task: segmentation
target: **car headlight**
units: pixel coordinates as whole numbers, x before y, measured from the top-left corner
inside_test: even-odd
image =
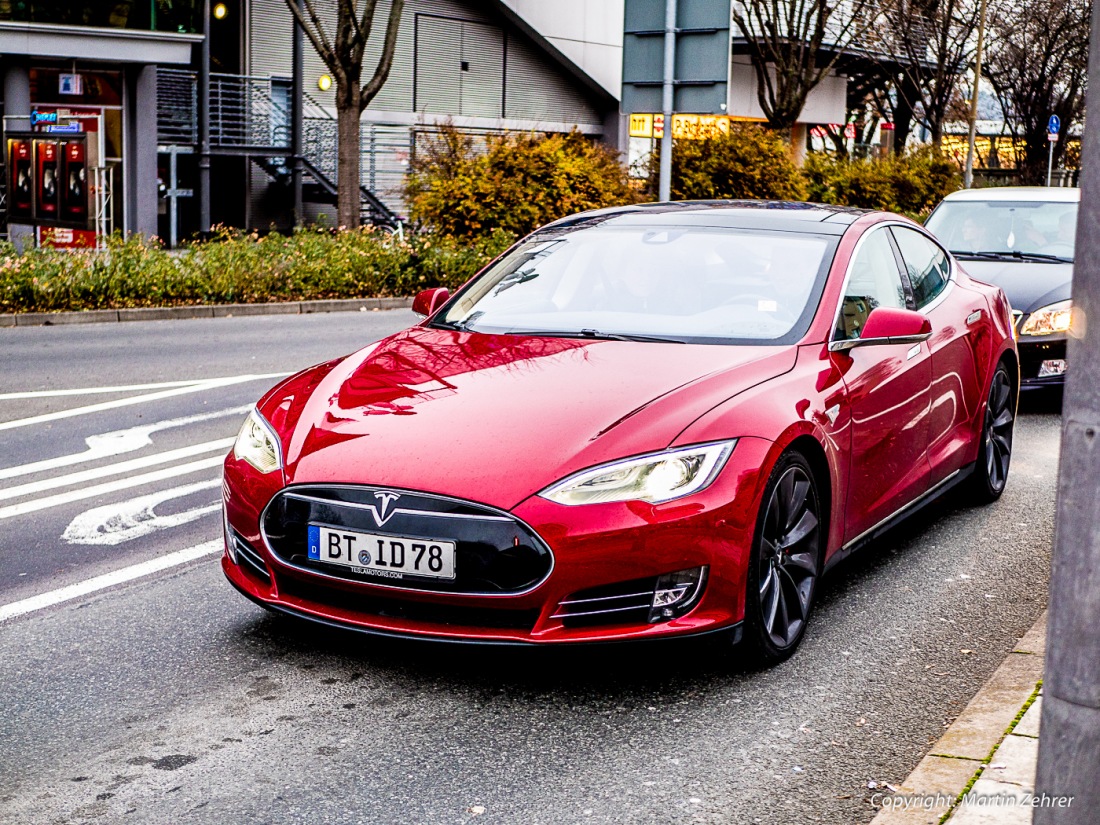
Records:
[[[1043,307],[1031,314],[1020,330],[1021,335],[1039,336],[1066,332],[1070,329],[1072,314],[1072,300],[1066,300]]]
[[[541,492],[539,496],[564,505],[575,505],[638,500],[658,504],[686,496],[704,489],[712,482],[727,460],[737,442],[733,440],[675,449],[609,463],[576,473]]]
[[[268,473],[282,468],[281,452],[277,435],[258,411],[252,410],[246,419],[237,437],[233,450],[234,455],[237,459],[245,461],[262,473]]]

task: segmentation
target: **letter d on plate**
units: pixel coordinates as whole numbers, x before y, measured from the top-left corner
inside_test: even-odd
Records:
[[[320,528],[316,525],[308,525],[308,558],[314,560],[320,560]]]

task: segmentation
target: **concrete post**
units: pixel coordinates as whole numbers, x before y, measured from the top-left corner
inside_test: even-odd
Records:
[[[125,230],[154,236],[158,231],[157,220],[158,195],[157,188],[157,112],[156,65],[144,65],[132,69],[128,74],[131,80],[130,93],[132,102],[130,148],[128,160],[130,171],[128,177],[129,223]]]
[[[1097,762],[1100,751],[1100,527],[1100,389],[1100,128],[1095,124],[1082,132],[1081,200],[1078,221],[1073,295],[1074,309],[1068,351],[1067,385],[1065,394],[1044,686],[1036,794],[1073,796],[1070,807],[1037,807],[1034,812],[1034,825],[1093,825],[1100,814],[1100,785]],[[1100,36],[1090,42],[1088,111],[1100,114]],[[1092,7],[1092,32],[1100,32],[1100,5]]]

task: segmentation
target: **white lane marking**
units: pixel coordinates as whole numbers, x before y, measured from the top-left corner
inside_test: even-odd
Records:
[[[0,508],[0,520],[22,515],[41,510],[162,480],[192,473],[220,466],[224,459],[221,455],[184,464],[76,490],[35,499]]]
[[[177,513],[161,516],[154,512],[156,506],[164,502],[190,495],[194,493],[220,487],[220,478],[181,486],[135,498],[119,504],[113,504],[91,509],[74,518],[61,537],[71,544],[112,546],[162,530],[184,525],[220,509],[220,502],[204,505]]]
[[[165,451],[86,470],[6,488],[0,488],[0,501],[18,498],[52,489],[80,484],[107,476],[118,475],[160,464],[165,464],[216,450],[227,450],[234,442],[236,438],[230,437]]]
[[[0,422],[0,430],[6,430],[68,418],[191,393],[265,379],[284,377],[288,373],[273,373],[236,376],[209,380],[203,383],[168,389],[152,393],[63,410],[22,419]]]
[[[0,606],[0,622],[84,596],[109,587],[136,579],[222,551],[223,540],[214,540],[127,567],[77,583],[15,602]]]
[[[162,430],[185,426],[232,415],[242,415],[251,410],[253,405],[243,406],[162,421],[121,430],[89,436],[85,439],[88,449],[82,452],[0,469],[0,480],[42,472],[135,451],[152,444],[151,434]]]
[[[191,379],[165,382],[68,389],[33,391],[24,391],[5,393],[0,393],[0,401],[9,400],[25,399],[113,393],[195,385],[205,382],[210,379]]]

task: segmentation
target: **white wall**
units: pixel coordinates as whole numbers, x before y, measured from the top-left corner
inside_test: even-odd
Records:
[[[808,96],[805,106],[799,118],[799,122],[808,124],[843,123],[846,119],[846,102],[847,78],[830,74]],[[733,116],[763,119],[764,115],[758,100],[756,74],[748,56],[734,56],[730,73],[728,113]]]
[[[502,0],[539,33],[618,100],[621,93],[624,0]]]

